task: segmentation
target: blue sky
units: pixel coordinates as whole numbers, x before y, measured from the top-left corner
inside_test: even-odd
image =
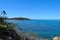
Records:
[[[6,10],[8,18],[9,17],[25,17],[33,19],[60,19],[60,0],[0,0],[0,13],[2,10]]]

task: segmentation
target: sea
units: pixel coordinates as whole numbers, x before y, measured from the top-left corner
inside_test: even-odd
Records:
[[[22,31],[25,32],[30,32],[28,31],[36,33],[38,36],[48,38],[52,38],[56,36],[60,36],[60,20],[8,20],[8,22],[11,22],[17,24],[17,28],[22,28]]]

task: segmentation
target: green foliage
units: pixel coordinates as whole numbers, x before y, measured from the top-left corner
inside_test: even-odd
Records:
[[[3,25],[0,25],[0,28],[4,28]]]
[[[0,23],[4,23],[4,20],[1,16],[0,19]]]

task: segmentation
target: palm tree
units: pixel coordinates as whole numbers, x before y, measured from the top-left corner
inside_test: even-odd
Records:
[[[4,19],[6,16],[7,15],[5,10],[4,9],[1,13],[1,15]]]
[[[4,9],[1,13],[0,19],[0,23],[4,23],[4,18],[6,18],[5,14],[6,16],[6,11]]]

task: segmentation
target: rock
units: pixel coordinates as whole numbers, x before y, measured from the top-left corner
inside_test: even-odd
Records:
[[[2,40],[1,38],[0,40]]]
[[[7,28],[4,28],[0,30],[0,38],[4,40],[20,40],[20,36],[18,35],[14,29],[10,30],[7,30]]]
[[[58,36],[57,36],[52,39],[54,40],[60,40],[60,37]]]

